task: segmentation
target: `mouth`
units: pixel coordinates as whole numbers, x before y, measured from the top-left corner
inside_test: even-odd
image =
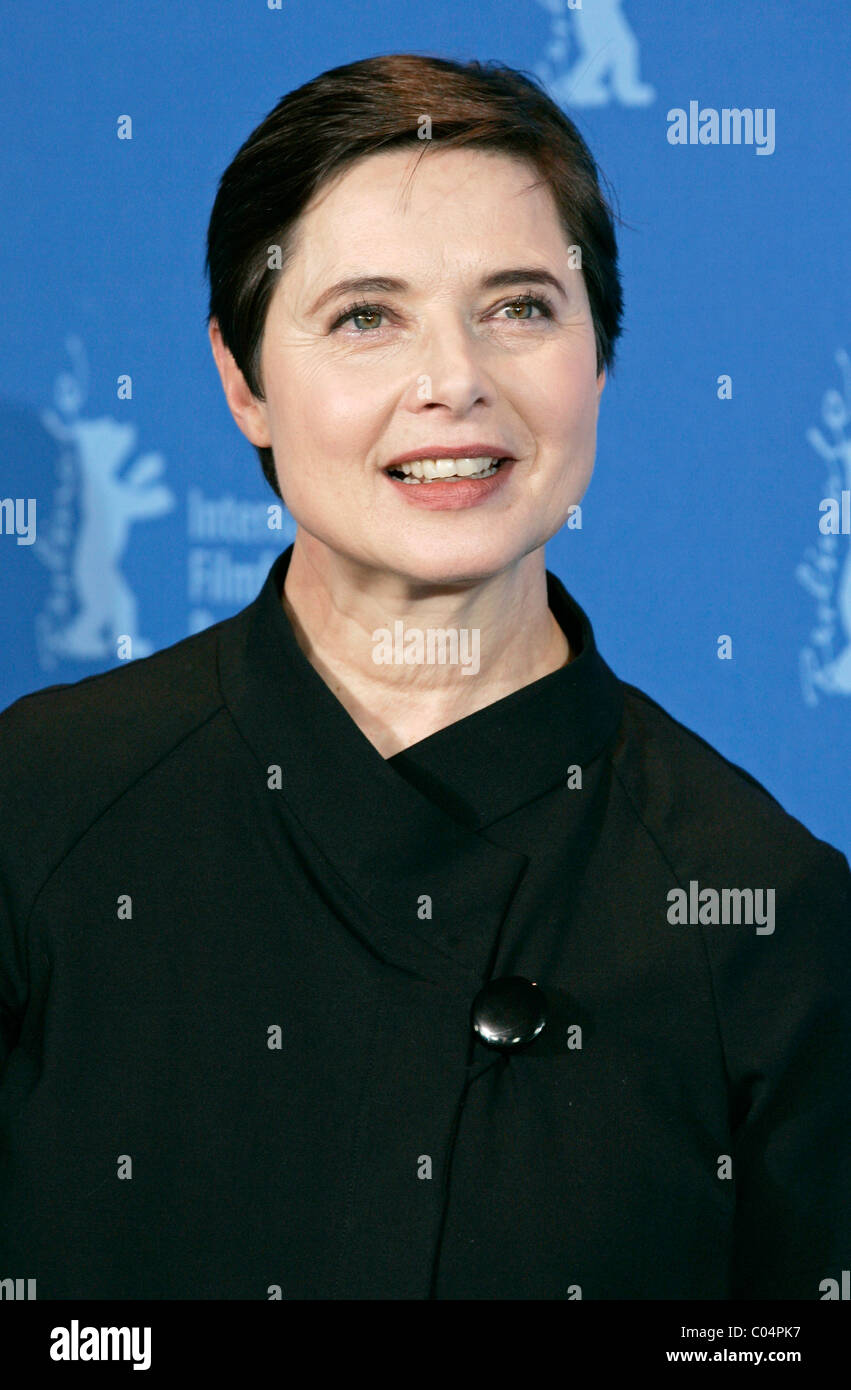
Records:
[[[428,485],[435,482],[447,482],[485,479],[495,475],[510,458],[506,456],[502,458],[470,457],[466,458],[426,458],[389,467],[384,471],[391,477],[410,485]]]

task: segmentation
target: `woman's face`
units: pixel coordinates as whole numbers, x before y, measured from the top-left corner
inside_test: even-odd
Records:
[[[606,372],[597,377],[595,337],[587,293],[547,187],[531,187],[537,175],[529,165],[501,154],[430,147],[408,184],[419,150],[403,149],[367,157],[323,188],[299,220],[292,256],[274,291],[265,326],[261,362],[265,398],[251,418],[253,443],[272,446],[280,488],[294,520],[311,536],[354,562],[416,582],[445,583],[488,578],[517,562],[556,534],[587,489],[594,463],[598,406]],[[402,454],[431,458],[440,447],[479,445],[512,458],[487,484],[439,483],[393,481],[385,469]],[[362,278],[397,280],[402,287],[333,290],[337,282]],[[544,272],[563,288],[555,285],[523,270]],[[506,276],[499,285],[485,283],[497,274]]]

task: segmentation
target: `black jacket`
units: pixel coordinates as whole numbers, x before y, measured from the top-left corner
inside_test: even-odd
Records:
[[[791,818],[757,782],[612,673],[596,649],[588,619],[551,574],[548,599],[578,655],[565,667],[384,761],[301,653],[279,598],[291,548],[276,561],[258,598],[240,614],[146,659],[17,700],[0,719],[0,1278],[36,1278],[38,1298],[818,1299],[851,1263],[851,877],[846,859]],[[522,979],[500,1014],[496,978]],[[542,1007],[544,1029],[521,1009]]]

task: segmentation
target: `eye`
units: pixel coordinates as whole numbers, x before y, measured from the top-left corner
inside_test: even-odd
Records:
[[[364,302],[359,302],[348,307],[332,326],[332,332],[350,320],[354,321],[361,318],[384,316],[387,312],[383,306]],[[370,329],[359,329],[359,333],[368,333]]]
[[[553,307],[546,298],[530,294],[524,294],[513,299],[502,306],[497,312],[502,312],[503,309],[511,309],[531,307],[536,307],[542,310],[542,317],[551,319],[553,315]],[[509,319],[508,321],[518,322],[531,321],[531,315]]]

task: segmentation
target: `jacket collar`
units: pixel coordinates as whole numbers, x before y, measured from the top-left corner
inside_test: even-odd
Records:
[[[565,782],[571,765],[589,766],[618,731],[622,707],[621,685],[598,652],[590,622],[556,576],[547,571],[548,605],[569,640],[572,658],[569,664],[431,735],[388,760],[391,766],[427,793],[436,786],[466,824],[481,830]]]
[[[312,841],[383,926],[384,953],[421,970],[439,958],[480,975],[495,931],[527,866],[527,856],[494,845],[478,832],[566,781],[571,763],[587,768],[618,733],[623,701],[621,685],[597,650],[590,621],[556,577],[547,571],[548,603],[569,639],[573,658],[568,665],[424,739],[388,760],[382,758],[301,651],[280,597],[293,549],[292,545],[276,559],[255,602],[219,627],[219,677],[225,704],[265,772],[271,765],[281,767],[281,790],[268,792],[282,812],[285,804]],[[430,921],[420,921],[416,907],[423,894],[437,895],[441,908]]]

